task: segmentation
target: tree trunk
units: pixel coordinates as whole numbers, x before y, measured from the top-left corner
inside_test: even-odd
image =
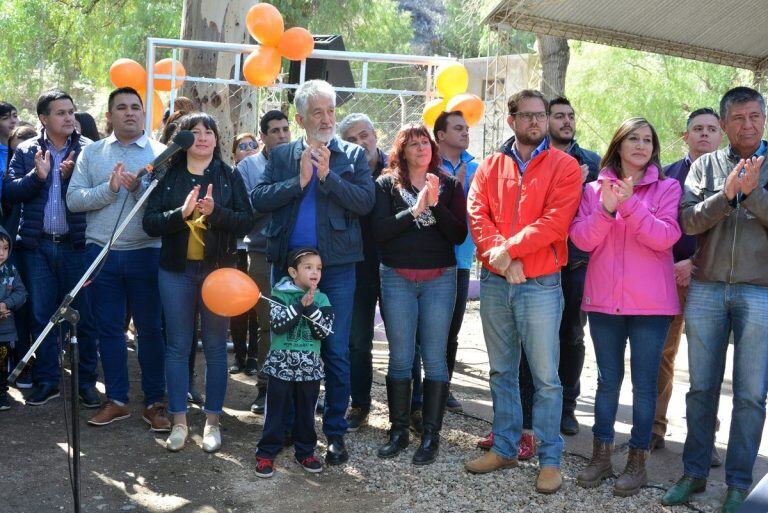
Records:
[[[567,68],[570,56],[570,51],[567,39],[558,37],[537,34],[538,49],[542,68],[541,91],[548,99],[564,95],[565,81]]]
[[[252,132],[256,130],[258,111],[258,89],[248,86],[235,86],[188,81],[184,83],[180,94],[188,97],[203,111],[214,117],[217,121],[220,134],[220,144],[225,160],[231,160],[231,144],[235,135],[242,132]],[[215,0],[184,0],[182,16],[181,39],[188,40],[236,43],[252,43],[245,24],[247,12],[255,2],[251,0],[230,0],[226,2]],[[231,79],[234,72],[235,58],[241,58],[239,54],[219,52],[208,50],[183,50],[180,56],[188,76],[197,77]]]

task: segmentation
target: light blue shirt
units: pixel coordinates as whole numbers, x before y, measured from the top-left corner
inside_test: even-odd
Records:
[[[473,178],[479,164],[474,161],[474,157],[466,151],[462,151],[458,165],[454,166],[452,162],[443,158],[442,161],[443,169],[452,176],[456,176],[462,164],[466,164],[466,171],[464,187],[464,193],[466,198]],[[457,268],[469,270],[472,265],[476,246],[469,232],[463,243],[455,246],[455,254],[457,262]],[[468,224],[470,219],[467,219]]]
[[[539,154],[548,148],[549,144],[549,140],[546,136],[543,141],[537,146],[531,154],[529,160],[523,161],[521,157],[518,153],[516,148],[516,144],[511,145],[512,156],[516,161],[520,170],[521,174],[525,172],[528,164]]]

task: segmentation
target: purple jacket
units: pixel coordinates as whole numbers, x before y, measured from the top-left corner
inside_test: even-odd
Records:
[[[605,211],[600,202],[600,183],[604,180],[617,180],[615,172],[608,168],[602,170],[597,181],[587,184],[582,197],[578,212],[570,227],[570,239],[579,248],[590,253],[581,310],[616,315],[676,315],[681,313],[673,270],[672,246],[680,238],[681,230],[678,221],[678,207],[682,192],[680,185],[675,179],[659,180],[659,170],[652,164],[634,187],[633,195],[618,207],[615,218]]]

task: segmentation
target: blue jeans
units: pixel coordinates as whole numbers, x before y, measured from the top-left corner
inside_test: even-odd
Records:
[[[33,340],[38,337],[65,296],[77,283],[88,267],[89,261],[84,250],[74,250],[69,242],[55,243],[46,239],[40,239],[37,249],[18,250],[31,306],[31,332]],[[94,386],[97,380],[97,339],[92,318],[89,286],[85,287],[79,293],[72,305],[81,315],[77,326],[80,362],[79,367],[79,387],[84,388]],[[60,378],[59,356],[61,349],[61,342],[58,338],[58,328],[53,328],[38,348],[33,373],[34,384],[58,385]]]
[[[595,400],[595,421],[592,434],[601,442],[612,443],[615,435],[614,427],[625,368],[624,359],[627,338],[630,345],[630,362],[633,393],[633,423],[629,444],[631,448],[648,450],[656,408],[658,373],[664,344],[673,316],[657,315],[613,315],[589,312],[589,324],[598,366],[598,384]]]
[[[382,264],[380,268],[382,305],[389,348],[389,361],[387,377],[398,380],[411,379],[416,347],[417,327],[419,332],[419,348],[424,369],[425,379],[442,382],[449,382],[446,360],[446,347],[456,295],[456,267],[448,268],[440,277],[426,281],[411,281],[399,275],[395,269]]]
[[[145,406],[162,401],[165,395],[165,341],[162,334],[161,307],[157,282],[160,248],[146,248],[133,250],[112,250],[108,255],[101,271],[90,286],[94,319],[96,323],[107,398],[124,403],[129,401],[129,380],[125,331],[126,305],[130,310],[138,335],[137,354],[141,372],[141,380]],[[87,249],[90,262],[94,260],[103,247],[89,243]]]
[[[538,453],[541,466],[559,466],[564,444],[560,431],[562,404],[562,389],[558,375],[559,354],[560,350],[559,329],[564,302],[559,273],[530,278],[525,283],[513,285],[484,268],[481,272],[480,313],[490,364],[490,385],[494,411],[493,431],[494,437],[493,451],[505,458],[516,459],[523,420],[519,384],[519,371],[521,350],[525,350],[536,390],[533,401],[533,429],[540,442]]]
[[[195,325],[195,313],[199,310],[201,318],[201,333],[206,362],[205,387],[205,404],[204,409],[205,413],[221,414],[226,393],[227,383],[227,333],[229,325],[229,318],[214,314],[204,305],[201,295],[202,283],[211,271],[200,261],[187,261],[185,272],[180,273],[159,269],[158,278],[159,291],[165,317],[167,342],[165,368],[169,402],[168,414],[181,414],[187,411],[187,396],[189,385],[189,358]]]
[[[699,282],[694,280],[690,284],[685,311],[685,325],[688,347],[690,389],[686,396],[686,409],[688,433],[683,452],[684,473],[693,477],[706,478],[709,472],[711,448],[713,444],[718,403],[725,366],[730,330],[734,333],[734,355],[732,385],[733,393],[733,410],[725,465],[726,485],[748,490],[752,483],[752,472],[760,444],[765,418],[765,405],[768,382],[768,287],[746,284],[728,284],[721,282]]]

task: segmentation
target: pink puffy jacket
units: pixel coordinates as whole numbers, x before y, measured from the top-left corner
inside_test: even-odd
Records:
[[[615,172],[609,168],[602,169],[597,181],[586,185],[577,214],[570,227],[570,238],[577,247],[590,253],[582,305],[583,311],[619,315],[675,315],[681,312],[675,282],[671,248],[681,235],[678,219],[678,208],[682,192],[679,182],[673,179],[659,180],[659,169],[650,164],[641,180],[634,187],[632,196],[618,207],[615,218],[605,211],[600,202],[600,184],[602,180],[617,180]]]

